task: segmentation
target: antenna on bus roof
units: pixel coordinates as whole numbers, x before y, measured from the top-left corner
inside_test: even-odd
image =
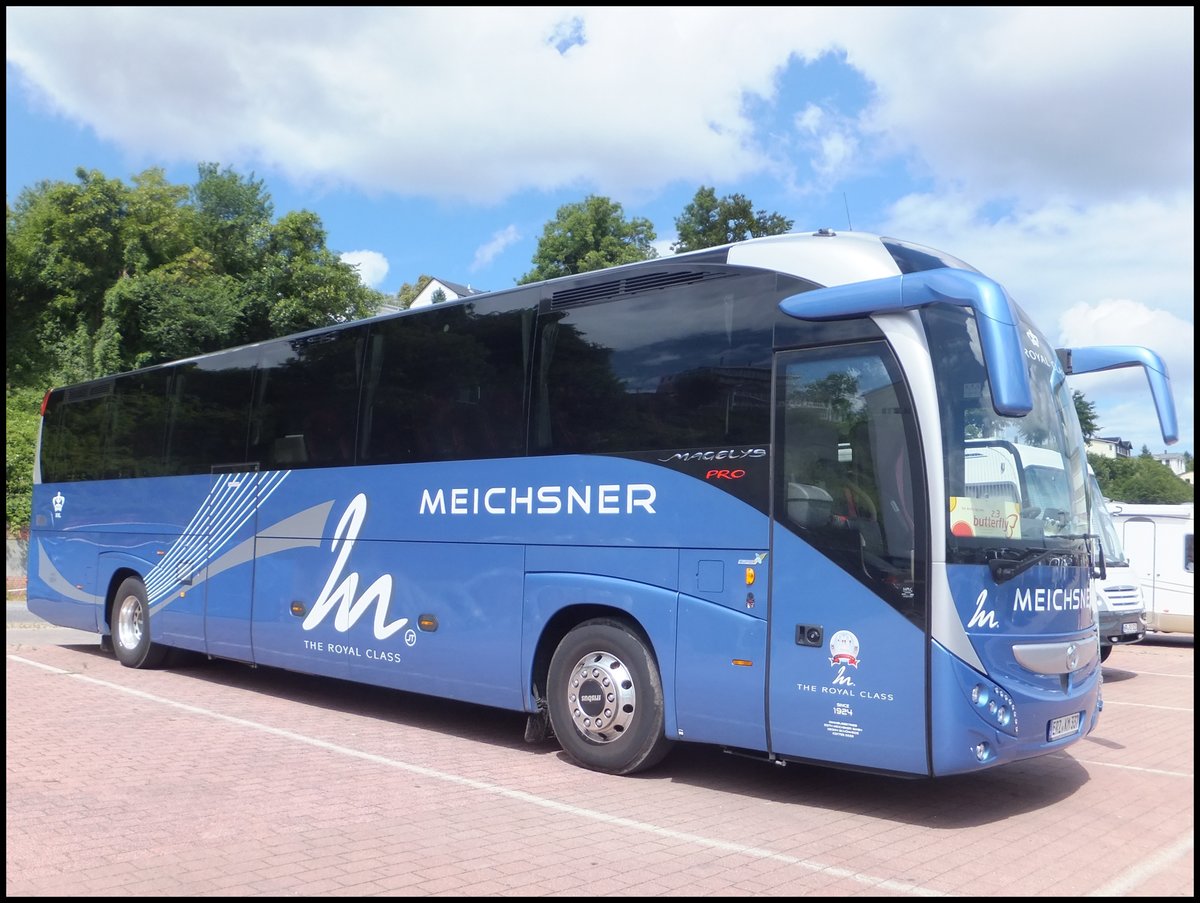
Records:
[[[847,219],[848,225],[848,230],[853,232],[853,228],[851,220],[850,215],[847,196],[845,192],[843,192],[844,202],[846,210]]]

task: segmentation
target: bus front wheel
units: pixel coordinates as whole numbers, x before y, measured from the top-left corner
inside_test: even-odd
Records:
[[[672,746],[664,731],[664,705],[661,679],[653,653],[643,639],[628,625],[613,619],[597,619],[583,623],[569,632],[559,644],[551,660],[547,688],[548,711],[553,730],[565,752],[584,768],[616,775],[625,775],[650,768],[662,760]]]
[[[115,656],[125,667],[138,668],[157,668],[164,662],[169,648],[151,641],[149,606],[145,586],[139,578],[129,577],[120,584],[114,602],[111,621],[112,644]]]

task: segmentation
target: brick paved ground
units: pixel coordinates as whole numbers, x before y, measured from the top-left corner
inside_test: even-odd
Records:
[[[658,770],[622,779],[584,771],[566,762],[554,744],[524,744],[524,720],[513,714],[214,661],[154,672],[124,669],[85,633],[14,626],[10,615],[6,672],[6,889],[8,896],[385,896],[1105,896],[1194,896],[1194,721],[1193,646],[1190,637],[1118,648],[1105,666],[1105,710],[1099,730],[1069,752],[964,778],[909,782],[802,766],[774,767],[701,748],[678,748]]]

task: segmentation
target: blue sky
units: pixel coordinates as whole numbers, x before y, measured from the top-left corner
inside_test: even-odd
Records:
[[[8,7],[6,11],[7,199],[42,180],[72,181],[79,166],[127,181],[148,168],[161,168],[172,183],[193,184],[199,163],[212,162],[263,181],[278,215],[303,208],[320,216],[331,248],[356,265],[364,282],[390,294],[424,274],[485,289],[509,288],[529,269],[542,230],[561,206],[597,193],[621,203],[626,216],[651,220],[662,255],[670,254],[675,219],[701,186],[748,197],[758,209],[787,216],[799,231],[826,227],[883,233],[945,250],[1000,281],[1057,344],[1143,344],[1163,354],[1173,378],[1181,442],[1164,447],[1143,375],[1133,370],[1072,378],[1098,411],[1101,435],[1123,437],[1135,450],[1194,452],[1194,7],[689,7],[286,7]]]

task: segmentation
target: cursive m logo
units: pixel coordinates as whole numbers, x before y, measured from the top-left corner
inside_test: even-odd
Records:
[[[983,589],[977,599],[975,610],[967,625],[968,629],[975,627],[994,629],[998,628],[999,624],[993,611],[989,610],[984,611],[984,606],[987,596],[987,590]]]
[[[846,672],[846,666],[842,665],[839,669],[838,674],[832,679],[831,683],[835,685],[855,686],[852,676]]]
[[[348,631],[373,604],[375,608],[374,633],[376,639],[382,640],[388,638],[407,624],[407,617],[386,624],[392,586],[391,574],[382,575],[355,599],[360,574],[351,572],[338,584],[339,579],[354,546],[367,510],[367,499],[361,492],[348,505],[335,531],[331,547],[338,555],[333,568],[315,604],[305,618],[302,625],[304,630],[311,630],[320,625],[330,610],[336,608],[334,626],[341,633]]]

